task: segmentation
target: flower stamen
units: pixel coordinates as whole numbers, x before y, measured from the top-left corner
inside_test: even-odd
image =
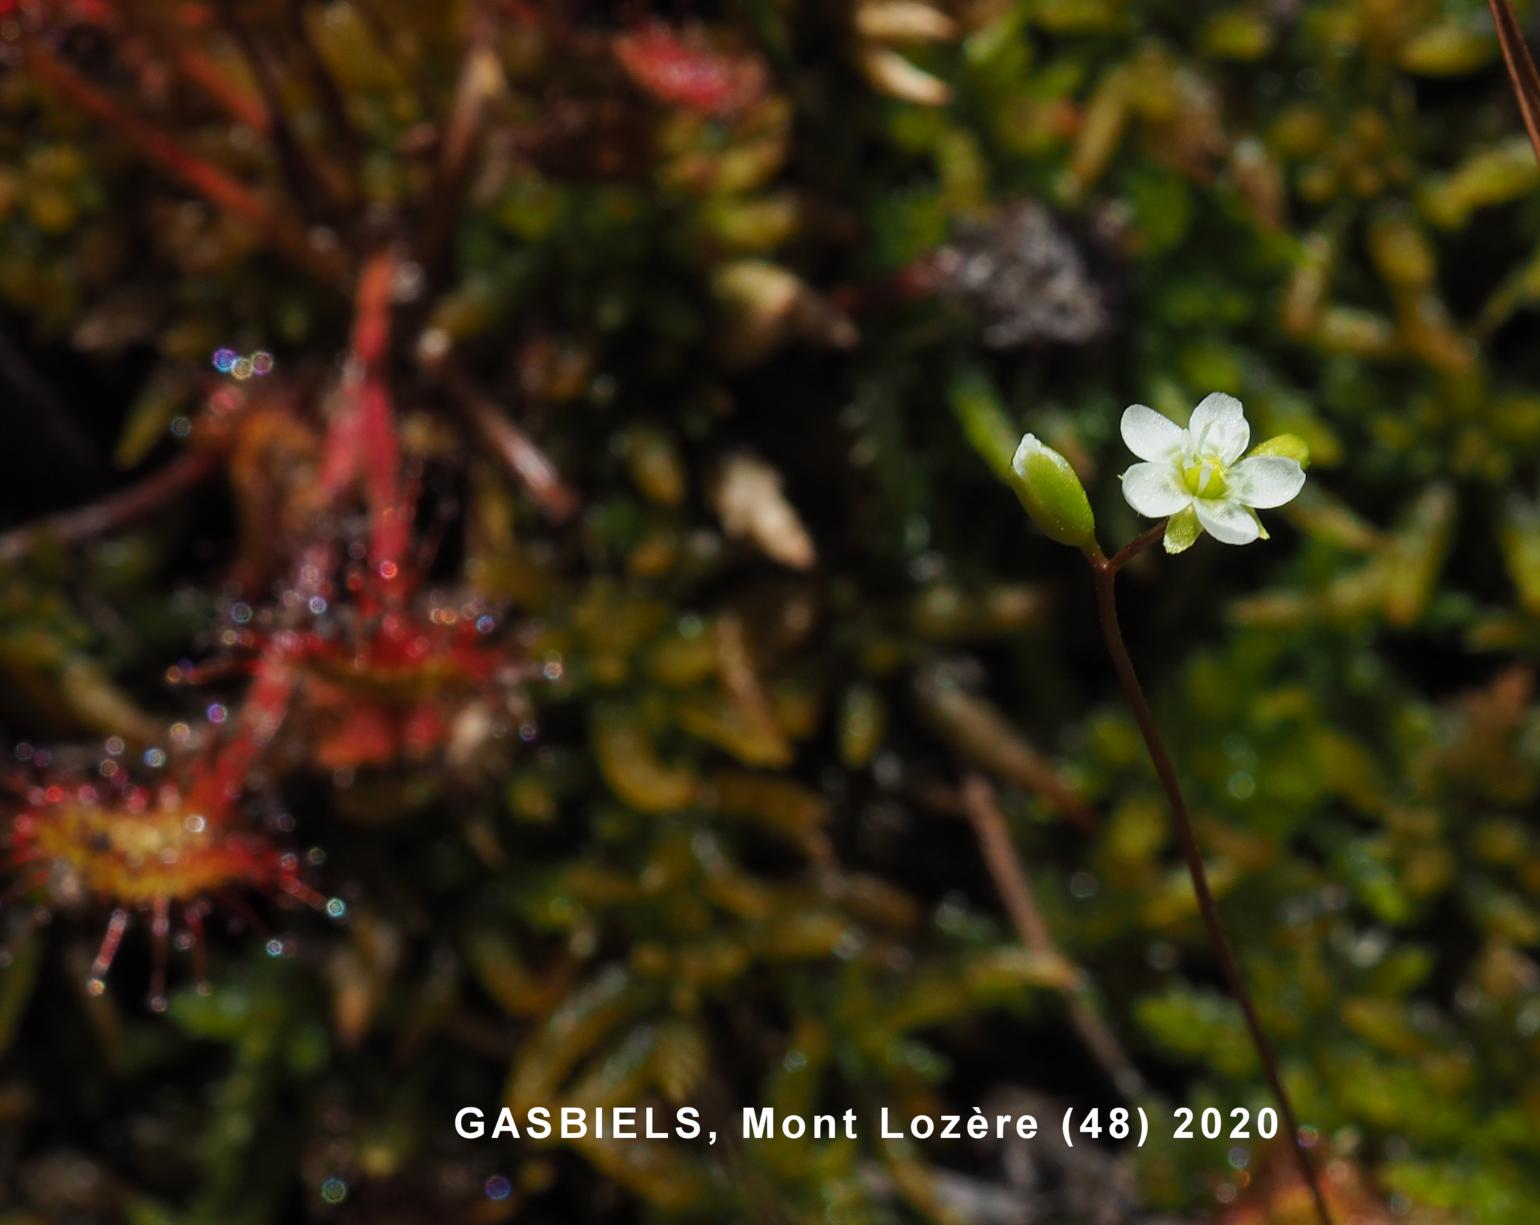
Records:
[[[1194,497],[1209,499],[1224,497],[1229,487],[1225,477],[1225,467],[1220,458],[1207,454],[1184,466],[1182,474],[1185,487]]]

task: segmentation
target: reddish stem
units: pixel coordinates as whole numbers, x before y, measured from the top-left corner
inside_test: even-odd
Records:
[[[1158,541],[1163,538],[1167,524],[1163,521],[1134,538],[1105,563],[1114,574],[1134,558]]]
[[[1124,641],[1116,608],[1115,583],[1118,568],[1160,536],[1163,525],[1149,530],[1109,560],[1097,554],[1091,556],[1098,610],[1106,647],[1167,799],[1203,922],[1228,988],[1241,1008],[1249,1034],[1289,1135],[1300,1174],[1309,1189],[1320,1225],[1334,1225],[1314,1165],[1302,1141],[1296,1116],[1280,1074],[1276,1056],[1265,1032],[1212,895],[1202,855],[1177,774],[1151,712]]]
[[[52,540],[64,545],[76,544],[128,527],[211,477],[218,468],[221,457],[206,450],[185,452],[145,478],[94,503],[33,521],[0,535],[0,562],[10,562],[25,556],[42,540]]]
[[[1525,128],[1538,159],[1540,159],[1540,77],[1509,0],[1489,0],[1500,47]]]

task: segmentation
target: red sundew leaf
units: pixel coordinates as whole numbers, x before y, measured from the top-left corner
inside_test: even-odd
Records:
[[[336,412],[326,435],[319,479],[322,506],[335,506],[350,489],[361,487],[370,516],[371,531],[370,554],[372,574],[370,594],[379,595],[381,578],[388,584],[404,571],[412,513],[410,499],[402,493],[398,478],[400,455],[392,401],[382,372],[374,371],[357,375]]]
[[[359,467],[361,427],[361,415],[355,402],[340,405],[327,430],[318,478],[324,506],[333,504],[356,479]]]
[[[409,517],[399,485],[400,447],[395,427],[393,405],[383,377],[375,376],[367,379],[361,393],[361,407],[367,499],[372,519],[372,555],[377,568],[387,565],[400,566],[407,554]]]
[[[362,484],[372,523],[371,557],[377,574],[388,562],[391,576],[397,573],[406,553],[411,515],[400,486],[400,449],[385,366],[390,340],[390,314],[396,266],[395,257],[386,250],[372,257],[361,272],[355,294],[355,311],[351,347],[352,363],[347,392],[329,431],[321,465],[320,481],[325,501],[334,502],[355,480]]]
[[[353,357],[366,369],[376,368],[383,362],[388,348],[390,332],[390,308],[397,262],[390,252],[382,251],[371,258],[361,272],[355,292],[355,312],[352,336]]]
[[[764,66],[758,59],[746,54],[734,55],[711,49],[661,25],[654,24],[616,37],[612,45],[618,62],[640,88],[662,101],[710,115],[720,115],[744,109],[762,97],[767,83]]]
[[[0,562],[12,562],[26,555],[42,539],[68,546],[121,530],[136,523],[213,477],[220,467],[220,456],[211,450],[188,451],[142,479],[95,502],[81,507],[47,516],[0,534]]]
[[[185,794],[176,786],[103,788],[62,779],[66,785],[40,788],[25,810],[14,818],[2,866],[7,870],[31,869],[21,884],[49,893],[62,881],[71,882],[64,896],[91,899],[137,912],[159,903],[186,905],[228,890],[261,892],[288,891],[288,881],[299,865],[258,831],[239,827],[234,816],[240,794],[204,795],[195,781]],[[154,856],[145,856],[145,846],[160,848]],[[204,799],[213,799],[215,806],[203,807]]]
[[[235,722],[234,735],[193,772],[187,788],[188,805],[214,819],[223,819],[234,797],[240,794],[252,769],[287,717],[297,679],[297,658],[304,644],[298,635],[287,631],[275,637],[264,650],[253,671],[253,677]]]
[[[301,879],[301,858],[274,845],[261,832],[235,827],[230,819],[237,796],[218,797],[218,810],[198,811],[193,794],[183,795],[170,783],[151,792],[142,787],[126,786],[103,791],[93,784],[64,786],[57,783],[37,790],[28,807],[13,818],[6,847],[0,851],[0,870],[10,877],[10,896],[29,896],[43,909],[89,905],[110,908],[111,915],[91,969],[88,991],[99,995],[134,915],[149,914],[153,958],[149,1000],[152,1010],[164,1011],[167,955],[174,923],[179,919],[191,944],[196,974],[204,981],[203,919],[218,902],[246,911],[245,894],[260,894],[277,901],[285,896],[322,910],[327,900]]]
[[[329,770],[378,767],[398,764],[404,757],[401,713],[380,704],[363,703],[335,686],[313,685],[310,700],[313,711],[324,716],[312,740],[311,755],[316,766]]]

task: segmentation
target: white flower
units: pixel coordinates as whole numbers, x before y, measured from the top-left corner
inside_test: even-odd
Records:
[[[1306,479],[1300,460],[1281,454],[1254,453],[1242,459],[1251,435],[1240,401],[1231,396],[1218,392],[1205,397],[1193,411],[1186,430],[1144,405],[1131,405],[1121,419],[1121,433],[1127,446],[1142,460],[1122,475],[1125,501],[1139,514],[1153,518],[1168,518],[1165,545],[1169,552],[1180,552],[1195,541],[1201,529],[1225,544],[1242,545],[1267,536],[1254,511],[1283,505],[1297,495]]]

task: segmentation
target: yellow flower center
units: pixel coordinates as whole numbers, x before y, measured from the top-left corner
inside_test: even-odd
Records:
[[[1228,490],[1223,463],[1215,456],[1200,456],[1193,459],[1182,467],[1182,477],[1187,490],[1197,498],[1211,499],[1222,497]]]

